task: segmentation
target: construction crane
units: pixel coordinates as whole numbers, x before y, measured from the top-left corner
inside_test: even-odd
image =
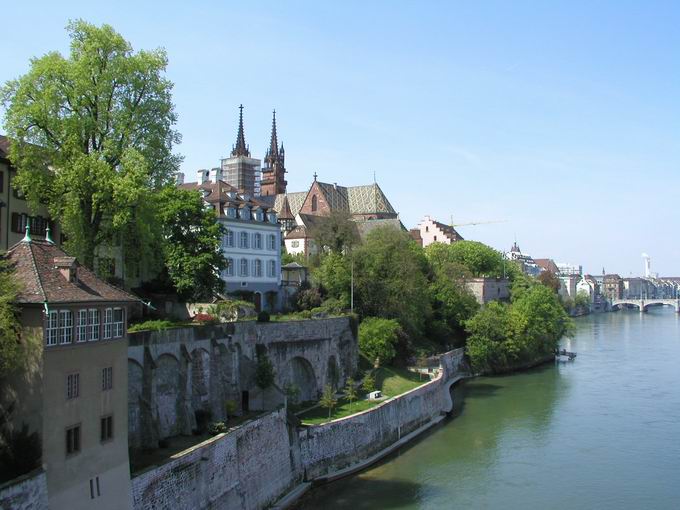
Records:
[[[484,221],[472,222],[456,224],[453,221],[453,216],[451,216],[451,222],[450,226],[454,228],[457,227],[468,226],[472,226],[485,224],[500,223],[504,223],[508,221],[509,220],[496,220]]]

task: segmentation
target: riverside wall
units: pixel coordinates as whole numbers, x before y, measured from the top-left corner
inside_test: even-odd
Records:
[[[220,435],[175,456],[162,465],[148,469],[132,479],[133,510],[146,510],[172,508],[213,509],[261,509],[270,505],[297,482],[299,477],[299,458],[291,448],[290,434],[287,429],[285,408],[281,408],[225,434]]]
[[[0,510],[40,510],[48,508],[47,488],[46,473],[41,469],[0,485]]]
[[[323,424],[306,427],[299,432],[299,438],[302,462],[307,480],[328,476],[362,462],[394,444],[404,436],[419,429],[441,415],[450,411],[452,404],[448,388],[458,374],[463,358],[463,349],[458,349],[440,356],[440,368],[435,379],[402,395],[390,399],[375,407],[360,413]]]

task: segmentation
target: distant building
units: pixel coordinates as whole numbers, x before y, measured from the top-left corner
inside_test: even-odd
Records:
[[[281,233],[276,212],[270,206],[239,191],[216,176],[208,176],[199,169],[199,182],[182,184],[180,188],[200,191],[203,195],[204,200],[214,211],[225,230],[222,242],[222,251],[228,263],[228,267],[223,271],[222,276],[227,292],[252,294],[253,301],[257,309],[264,308],[272,309],[276,306],[281,274]]]
[[[239,123],[236,144],[234,145],[229,158],[222,159],[220,170],[222,174],[218,177],[233,187],[240,193],[245,194],[251,197],[259,195],[260,189],[260,182],[261,162],[259,159],[251,158],[249,147],[245,143],[243,119],[243,106],[239,105]]]
[[[531,256],[522,253],[516,241],[514,242],[510,251],[506,253],[506,257],[510,260],[517,262],[524,273],[531,276],[538,276],[542,269],[539,267]]]
[[[541,272],[547,271],[555,275],[559,275],[559,270],[555,262],[551,259],[534,259],[535,263],[540,267]]]
[[[420,237],[422,241],[421,246],[426,247],[433,243],[438,242],[446,244],[450,244],[464,239],[453,227],[434,220],[429,215],[424,218],[417,227]]]
[[[623,296],[623,292],[624,288],[623,283],[623,279],[617,274],[605,274],[603,280],[602,293],[608,300],[621,299]]]
[[[566,263],[556,263],[558,270],[558,274],[564,276],[582,276],[582,266],[575,265]]]
[[[583,293],[589,296],[591,303],[595,303],[600,295],[600,285],[594,277],[590,275],[584,275],[581,279],[576,286],[576,294]]]
[[[264,160],[265,164],[262,170],[262,179],[260,185],[260,195],[265,196],[285,194],[287,183],[285,179],[285,151],[282,143],[279,147],[276,126],[276,112],[274,111],[273,115],[270,145]]]
[[[622,297],[627,298],[639,299],[640,298],[653,298],[658,297],[655,283],[651,280],[646,278],[634,277],[630,278],[623,278],[623,293]]]
[[[34,336],[39,340],[39,362],[7,378],[0,388],[0,408],[6,409],[13,403],[15,408],[11,423],[15,429],[27,424],[29,432],[38,432],[42,445],[42,465],[46,471],[49,506],[53,510],[103,509],[131,508],[128,448],[127,319],[130,309],[138,300],[133,296],[104,282],[48,240],[32,239],[29,227],[24,239],[9,249],[6,256],[21,286],[16,303],[21,312],[22,335],[25,339]]]
[[[577,289],[577,285],[580,279],[580,276],[571,274],[573,275],[557,275],[560,282],[560,287],[558,293],[564,298],[568,297],[573,299],[576,297]]]
[[[479,277],[467,279],[465,283],[468,289],[473,293],[479,304],[484,305],[491,301],[504,301],[510,299],[510,281],[506,278]]]
[[[0,135],[0,251],[4,252],[10,247],[23,239],[27,226],[30,226],[31,234],[34,239],[44,239],[49,226],[53,240],[59,244],[61,236],[59,225],[50,219],[46,206],[40,206],[37,212],[33,213],[29,210],[28,203],[22,193],[12,183],[17,171],[12,165],[9,159],[10,140],[5,136]]]

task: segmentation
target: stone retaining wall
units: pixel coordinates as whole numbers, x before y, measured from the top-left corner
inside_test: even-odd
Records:
[[[47,510],[48,506],[47,491],[47,484],[45,472],[41,469],[20,477],[4,484],[0,485],[0,510]]]
[[[295,484],[298,470],[295,464],[296,456],[292,455],[284,408],[247,423],[235,430],[218,436],[187,451],[160,466],[151,468],[132,479],[133,510],[147,510],[167,508],[216,509],[259,509],[267,507]]]

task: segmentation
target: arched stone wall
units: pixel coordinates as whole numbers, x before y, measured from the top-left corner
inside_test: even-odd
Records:
[[[144,378],[143,367],[135,360],[128,359],[128,440],[132,448],[141,446],[142,436],[142,398]]]
[[[190,376],[191,384],[191,404],[194,412],[198,410],[210,411],[211,365],[210,355],[206,349],[198,348],[191,351],[191,372]]]
[[[300,401],[307,401],[316,399],[319,392],[317,385],[317,381],[313,366],[308,360],[302,357],[295,357],[290,360],[288,382],[298,387],[300,391]]]
[[[332,354],[328,359],[326,371],[326,378],[325,385],[331,386],[334,390],[338,389],[340,381],[340,376],[339,369],[337,363],[336,357]]]
[[[156,400],[158,412],[158,422],[160,437],[167,437],[181,433],[181,428],[179,425],[180,413],[178,412],[181,406],[180,395],[180,385],[181,377],[179,360],[174,356],[170,354],[162,354],[155,360],[156,368],[155,372],[156,392]]]

